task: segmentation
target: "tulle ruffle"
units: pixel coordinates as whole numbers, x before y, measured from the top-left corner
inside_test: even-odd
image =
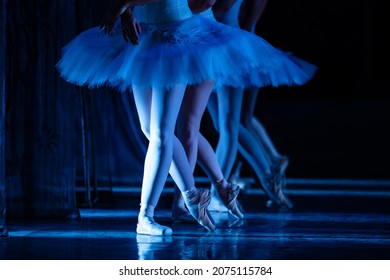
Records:
[[[195,16],[183,21],[164,24],[141,24],[142,31],[139,45],[133,45],[124,41],[119,23],[116,27],[112,35],[106,35],[98,28],[90,28],[75,38],[63,48],[62,57],[56,66],[65,80],[80,86],[86,85],[92,88],[107,85],[123,90],[131,89],[132,85],[143,87],[169,88],[177,84],[198,84],[206,80],[216,80],[216,87],[223,85],[238,87],[256,86],[256,87],[289,85],[302,85],[312,78],[316,70],[315,66],[292,55],[275,48],[263,39],[251,33],[235,28],[227,26],[199,16]]]

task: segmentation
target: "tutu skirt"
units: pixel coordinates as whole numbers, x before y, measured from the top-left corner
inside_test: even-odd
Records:
[[[216,87],[224,85],[236,87],[245,87],[254,86],[258,87],[288,85],[302,85],[312,78],[316,70],[315,66],[276,48],[260,37],[248,32],[216,22],[200,16],[194,15],[188,19],[181,21],[159,24],[141,24],[142,31],[138,45],[126,43],[123,38],[119,22],[111,35],[106,35],[97,27],[86,30],[77,36],[63,48],[61,60],[55,65],[63,78],[72,84],[94,88],[106,85],[117,88],[122,91],[131,90],[132,86],[147,87],[168,88],[178,84],[198,84],[207,80],[212,80],[216,81]]]

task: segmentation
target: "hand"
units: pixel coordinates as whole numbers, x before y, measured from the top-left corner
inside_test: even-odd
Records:
[[[107,13],[104,17],[104,18],[100,26],[100,29],[106,34],[111,34],[114,26],[117,19],[117,17],[116,16],[109,13]]]
[[[106,34],[111,34],[116,22],[121,15],[126,11],[127,7],[128,4],[124,1],[114,1],[114,2],[108,10],[104,17],[102,22],[100,26],[100,29]]]
[[[130,9],[127,9],[121,16],[121,20],[122,34],[125,41],[128,42],[130,41],[132,44],[137,45],[139,42],[139,34],[143,32],[141,32],[141,28],[138,21],[132,13]]]

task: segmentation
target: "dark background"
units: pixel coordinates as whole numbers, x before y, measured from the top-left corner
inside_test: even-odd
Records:
[[[303,87],[287,88],[268,88],[262,90],[258,101],[257,114],[269,131],[280,151],[290,155],[292,161],[287,173],[292,177],[309,178],[379,178],[386,179],[390,177],[388,127],[390,119],[388,89],[388,57],[384,37],[384,4],[373,1],[354,1],[346,0],[334,2],[324,1],[301,1],[271,0],[268,5],[256,29],[257,33],[274,45],[291,52],[317,65],[319,70],[315,78]]]
[[[5,159],[1,167],[5,169],[5,179],[10,213],[18,215],[50,215],[57,211],[61,215],[71,213],[75,207],[75,185],[83,186],[90,181],[102,185],[140,186],[146,141],[141,134],[131,95],[118,94],[107,89],[92,91],[68,84],[60,78],[54,66],[60,57],[61,48],[81,31],[99,24],[108,2],[103,0],[55,1],[43,0],[35,1],[3,0],[6,4],[6,18],[2,17],[1,24],[6,26],[6,44],[1,44],[3,57],[6,62],[0,69],[5,79],[5,132]],[[316,64],[319,68],[317,75],[305,86],[290,88],[263,88],[259,97],[256,114],[266,127],[280,152],[290,155],[291,162],[286,175],[291,178],[390,179],[388,124],[390,117],[388,91],[388,50],[384,3],[360,0],[324,1],[310,1],[270,0],[266,10],[256,29],[257,33],[275,46]],[[218,137],[212,130],[206,115],[203,129],[213,144]]]

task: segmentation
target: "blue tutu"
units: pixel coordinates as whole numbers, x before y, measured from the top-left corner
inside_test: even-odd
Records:
[[[178,84],[198,84],[207,80],[214,80],[217,87],[223,85],[238,87],[290,86],[303,84],[312,78],[316,70],[315,66],[292,55],[277,49],[260,37],[248,32],[216,22],[198,15],[193,15],[186,19],[178,21],[163,23],[141,23],[142,31],[138,45],[133,45],[124,41],[119,22],[111,35],[106,35],[97,27],[86,30],[76,37],[63,48],[62,57],[56,66],[63,78],[74,84],[94,88],[106,85],[117,88],[122,91],[131,90],[132,86],[146,87],[169,88]]]

